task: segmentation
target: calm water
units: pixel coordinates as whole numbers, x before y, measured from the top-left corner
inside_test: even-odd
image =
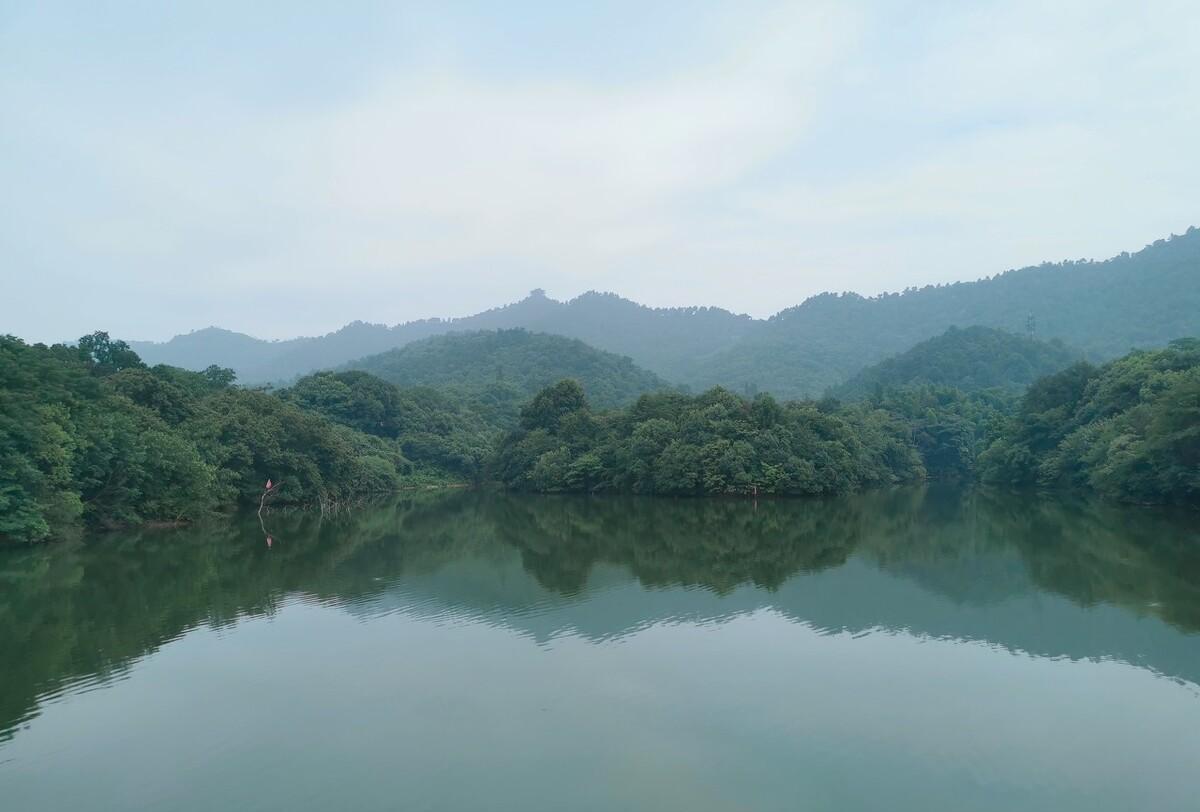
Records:
[[[16,810],[956,810],[1195,810],[1200,793],[1200,522],[1146,511],[935,489],[877,493],[835,501],[693,501],[512,497],[464,492],[409,499],[331,521],[296,515],[268,516],[271,547],[254,517],[205,528],[98,537],[79,543],[0,551],[0,809]]]

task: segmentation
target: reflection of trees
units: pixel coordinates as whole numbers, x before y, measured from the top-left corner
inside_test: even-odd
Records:
[[[272,613],[289,593],[348,600],[385,589],[379,578],[435,551],[452,556],[463,541],[479,535],[462,531],[456,513],[435,522],[421,518],[427,500],[405,500],[388,509],[360,511],[329,522],[312,513],[284,512],[267,518],[276,543],[267,550],[254,514],[223,523],[172,531],[146,531],[100,536],[89,542],[0,550],[0,660],[3,664],[3,688],[0,692],[0,736],[34,709],[34,698],[80,676],[107,678],[197,624],[224,625],[241,616]],[[400,543],[409,532],[415,532],[419,544]]]
[[[1083,607],[1104,603],[1126,608],[1139,614],[1154,614],[1185,631],[1200,631],[1200,537],[1194,514],[1121,507],[1095,500],[1046,498],[980,489],[966,491],[944,486],[929,488],[903,517],[897,516],[888,532],[868,535],[859,551],[885,568],[913,577],[926,587],[963,602],[986,602],[1034,587],[1060,594]],[[1006,571],[994,563],[1005,556],[1020,565]]]
[[[582,589],[593,566],[600,563],[624,566],[646,586],[693,585],[708,587],[723,593],[745,583],[773,590],[796,573],[814,571],[843,563],[863,537],[887,531],[896,517],[905,515],[920,491],[894,491],[840,499],[818,500],[776,499],[754,502],[732,499],[650,499],[631,497],[530,497],[498,499],[494,507],[498,538],[520,549],[527,569],[546,587],[569,595]]]
[[[829,500],[760,500],[549,497],[460,492],[407,497],[386,506],[364,509],[330,520],[308,513],[275,513],[267,520],[276,544],[267,550],[254,515],[204,527],[108,535],[88,541],[0,551],[0,662],[4,662],[0,709],[0,737],[37,710],[37,698],[78,679],[105,679],[197,624],[223,625],[245,615],[271,613],[290,595],[352,604],[386,592],[398,576],[436,572],[461,558],[506,560],[517,549],[526,570],[543,586],[566,596],[581,592],[597,565],[624,568],[646,586],[701,586],[723,594],[744,583],[773,591],[794,575],[838,566],[853,554],[958,602],[983,604],[1036,588],[1057,592],[1082,606],[1108,602],[1140,614],[1154,614],[1186,632],[1200,631],[1200,551],[1193,515],[1182,522],[1161,512],[941,488],[883,491]]]
[[[1153,614],[1187,632],[1200,631],[1200,532],[1195,515],[1158,510],[1122,508],[1096,501],[1037,500],[1033,503],[986,493],[979,498],[987,504],[983,512],[991,521],[993,534],[1003,533],[1026,561],[1030,579],[1040,587],[1063,594],[1073,602],[1087,606],[1104,603],[1125,607],[1138,614]]]

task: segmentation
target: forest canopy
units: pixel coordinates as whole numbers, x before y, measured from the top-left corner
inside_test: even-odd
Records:
[[[717,494],[812,494],[839,493],[870,486],[916,480],[926,475],[920,456],[910,441],[908,426],[882,410],[868,408],[827,411],[812,403],[780,403],[767,394],[749,400],[719,388],[694,397],[676,393],[645,394],[631,408],[610,414],[594,413],[577,382],[566,380],[542,391],[522,410],[518,429],[506,438],[497,456],[497,476],[510,488],[545,492],[604,491],[682,495]]]
[[[1135,352],[1099,367],[1084,362],[1039,380],[1027,391],[1015,415],[979,461],[984,479],[1003,484],[1091,488],[1110,498],[1139,503],[1200,504],[1200,339],[1190,338],[1173,341],[1164,350]]]
[[[1036,380],[1022,396],[1015,380],[1036,366],[1061,364],[1067,350],[990,330],[954,330],[862,375],[858,400],[779,401],[770,395],[743,396],[718,387],[697,395],[664,389],[629,398],[662,381],[610,354],[553,352],[578,343],[518,331],[447,337],[407,355],[405,379],[435,385],[400,387],[362,370],[315,373],[277,391],[241,388],[232,369],[211,365],[198,373],[164,365],[149,367],[124,343],[97,332],[70,345],[30,345],[14,337],[0,338],[0,538],[38,541],[73,527],[192,521],[231,505],[259,500],[266,480],[284,481],[277,502],[326,506],[415,485],[496,481],[511,489],[543,492],[620,492],[654,494],[829,494],[929,478],[976,479],[1013,486],[1090,489],[1119,501],[1200,505],[1200,339],[1180,339],[1161,350],[1137,351],[1101,366],[1081,361]],[[565,366],[585,372],[605,407],[597,406],[588,387],[568,376],[527,396],[521,393]],[[481,364],[494,371],[497,357],[509,359],[502,379],[484,379]],[[475,352],[494,343],[504,354]]]
[[[431,387],[468,403],[492,422],[512,429],[521,405],[543,388],[565,378],[578,381],[597,408],[610,408],[629,404],[643,393],[672,388],[662,378],[635,365],[629,358],[602,351],[574,339],[516,329],[449,334],[420,341],[349,365],[402,387]]]
[[[199,373],[162,365],[147,367],[127,345],[101,332],[82,338],[77,345],[29,345],[14,337],[0,337],[0,538],[38,540],[83,522],[95,526],[194,520],[228,504],[258,500],[268,479],[283,480],[277,500],[294,503],[329,503],[395,490],[403,480],[422,477],[422,460],[435,477],[457,477],[479,469],[481,450],[469,448],[460,455],[476,465],[455,457],[457,434],[466,431],[439,405],[420,411],[418,396],[402,397],[382,382],[357,381],[359,388],[390,399],[393,422],[368,433],[366,395],[337,409],[304,387],[281,395],[236,387],[232,370],[213,366]],[[408,438],[413,460],[405,455],[400,437]]]
[[[869,396],[882,389],[926,385],[952,387],[964,393],[978,392],[987,389],[999,389],[1019,393],[1036,379],[1060,370],[1080,359],[1080,355],[1070,350],[1060,341],[1045,342],[993,328],[975,326],[966,328],[951,327],[941,335],[919,343],[907,351],[862,370],[845,383],[833,388],[830,395],[845,400],[858,400]]]

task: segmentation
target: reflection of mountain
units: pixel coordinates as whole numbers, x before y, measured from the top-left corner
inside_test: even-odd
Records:
[[[1107,604],[1086,606],[1057,593],[1042,591],[1026,577],[1023,585],[1015,584],[1012,556],[975,557],[968,567],[950,559],[947,574],[927,566],[916,569],[884,566],[864,550],[838,567],[796,575],[772,591],[744,584],[720,596],[709,588],[646,588],[612,565],[598,565],[584,588],[569,597],[539,584],[514,558],[501,568],[491,591],[478,592],[480,567],[459,560],[434,573],[401,579],[388,590],[350,609],[364,617],[397,611],[419,616],[453,618],[502,625],[545,642],[570,633],[596,641],[622,637],[652,624],[666,622],[714,623],[757,610],[771,610],[828,633],[901,632],[918,636],[976,641],[1042,657],[1119,660],[1200,684],[1200,641],[1154,616]],[[981,589],[982,596],[942,592],[938,587],[951,575],[963,574],[976,578],[998,573],[1005,594]]]
[[[320,600],[367,619],[389,611],[454,622],[469,620],[502,626],[547,642],[566,633],[601,642],[662,622],[710,623],[765,609],[830,632],[896,632],[970,640],[1046,657],[1114,658],[1200,684],[1200,546],[1190,525],[1148,512],[941,490],[900,490],[833,500],[748,501],[523,497],[463,492],[403,501],[332,522],[301,515],[271,517],[276,544],[268,551],[253,520],[185,531],[104,537],[90,543],[4,551],[0,558],[0,659],[5,665],[0,704],[0,731],[8,731],[37,711],[38,698],[78,683],[107,679],[198,623],[221,625],[246,614],[272,612],[289,596]]]

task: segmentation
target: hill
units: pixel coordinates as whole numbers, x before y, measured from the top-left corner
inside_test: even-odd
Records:
[[[764,389],[785,397],[812,396],[847,379],[852,373],[961,323],[1019,331],[1032,319],[1038,338],[1061,340],[1095,360],[1108,360],[1134,348],[1162,346],[1175,338],[1200,333],[1200,231],[1192,226],[1184,235],[1158,241],[1134,254],[1125,253],[1105,261],[1070,261],[1015,270],[977,281],[927,287],[868,298],[853,294],[823,294],[778,314],[729,349],[692,364],[678,379],[697,388],[719,384],[742,390]]]
[[[703,307],[651,308],[610,293],[588,292],[566,302],[551,299],[539,288],[520,301],[461,318],[417,320],[392,327],[358,321],[327,335],[272,342],[217,328],[206,328],[162,342],[129,341],[130,346],[150,363],[167,363],[196,371],[214,363],[235,369],[242,384],[281,383],[319,369],[327,369],[430,337],[455,332],[519,329],[577,338],[609,352],[637,357],[640,365],[668,377],[682,370],[694,358],[718,352],[750,332],[759,321],[721,309]]]
[[[267,368],[286,348],[295,348],[321,341],[321,339],[301,338],[278,342],[272,342],[217,327],[208,327],[174,337],[166,342],[131,341],[126,343],[149,365],[165,364],[198,372],[212,365],[235,369],[239,378],[256,383],[254,371]]]
[[[555,301],[538,289],[518,302],[459,319],[415,321],[393,327],[357,322],[326,336],[269,342],[211,327],[161,344],[132,341],[131,346],[151,363],[166,363],[198,370],[214,363],[234,368],[243,383],[278,382],[443,333],[518,328],[581,339],[599,349],[630,356],[637,364],[669,380],[701,389],[718,384],[740,391],[767,390],[784,397],[814,396],[847,380],[854,373],[959,324],[978,325],[1020,332],[1032,321],[1039,339],[1060,339],[1097,362],[1114,358],[1136,347],[1159,347],[1180,336],[1200,334],[1200,230],[1195,229],[1105,261],[1077,260],[1013,270],[976,281],[926,287],[868,297],[852,293],[818,295],[762,321],[717,308],[650,308],[609,293],[589,292],[567,302]]]
[[[993,328],[975,326],[962,329],[953,326],[940,336],[921,342],[905,352],[863,370],[848,381],[830,390],[831,396],[846,400],[862,399],[879,390],[915,385],[949,386],[968,393],[994,388],[1014,390],[1023,389],[1040,377],[1057,372],[1080,358],[1060,342],[1044,342]]]
[[[1188,338],[1173,341],[1163,350],[1134,352],[1100,367],[1081,362],[1036,382],[1025,394],[1017,413],[978,461],[984,479],[1005,484],[1085,487],[1119,500],[1140,503],[1169,503],[1200,506],[1200,339]]]
[[[671,388],[665,380],[635,365],[629,358],[598,350],[578,340],[514,329],[450,334],[429,338],[348,364],[348,368],[362,370],[401,387],[428,387],[462,396],[481,407],[485,415],[506,414],[514,419],[520,404],[544,388],[567,377],[578,381],[598,408],[611,408],[627,404],[643,393]]]

